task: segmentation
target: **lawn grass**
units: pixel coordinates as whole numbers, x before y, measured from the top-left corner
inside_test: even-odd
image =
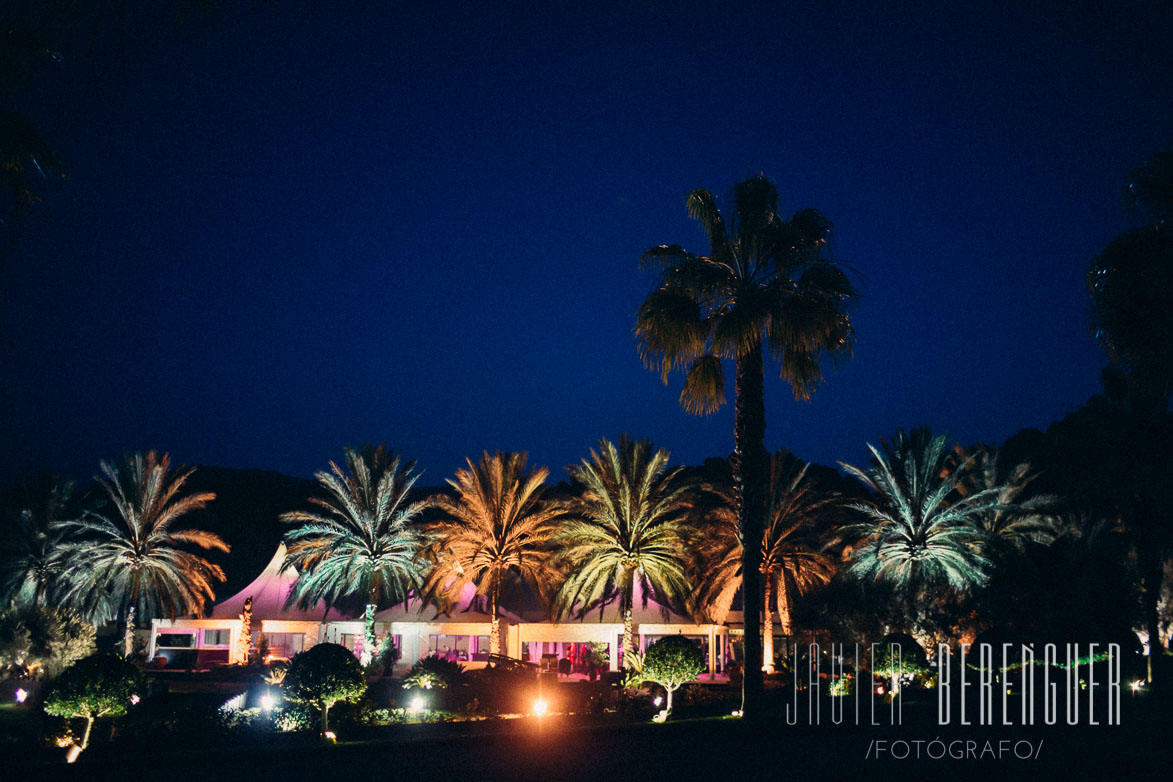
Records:
[[[30,764],[20,779],[117,779],[155,778],[161,768],[171,769],[169,779],[207,779],[232,768],[248,766],[258,778],[333,779],[372,775],[399,778],[440,778],[576,780],[656,780],[792,779],[797,780],[885,778],[924,779],[1118,779],[1158,771],[1173,758],[1167,733],[1173,709],[1152,699],[1129,710],[1122,726],[1050,726],[981,728],[954,726],[941,728],[915,712],[903,725],[882,727],[826,724],[789,726],[779,713],[755,725],[727,717],[684,719],[658,724],[629,722],[622,715],[527,717],[523,719],[393,726],[359,741],[342,729],[338,745],[322,745],[313,734],[278,734],[239,744],[205,743],[197,746],[162,743],[148,747],[112,744],[92,748],[74,768],[45,762]],[[1027,740],[1042,748],[1037,758],[929,759],[868,758],[871,741],[931,741],[938,736],[944,741],[970,740],[978,743]]]
[[[7,744],[19,744],[23,745],[30,742],[34,743],[39,739],[42,727],[43,719],[41,712],[37,708],[3,702],[0,706],[0,742]]]

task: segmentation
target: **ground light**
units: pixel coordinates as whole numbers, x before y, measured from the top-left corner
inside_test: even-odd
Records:
[[[18,688],[15,693],[15,698],[17,703],[22,703],[22,704],[26,701],[29,694],[28,692],[22,688]]]
[[[262,696],[260,700],[262,709],[266,712],[271,711],[274,707],[276,702],[274,697],[267,693]]]
[[[337,744],[337,737],[335,731],[325,731],[323,734],[324,739],[329,742],[333,744]]]
[[[424,709],[425,705],[423,698],[419,696],[415,696],[410,701],[408,707],[409,713],[418,713]]]
[[[548,705],[544,699],[540,698],[533,703],[533,712],[536,716],[541,717],[547,713]]]

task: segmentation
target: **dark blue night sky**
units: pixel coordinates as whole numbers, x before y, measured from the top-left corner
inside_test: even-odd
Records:
[[[107,459],[131,449],[166,449],[181,463],[265,468],[308,477],[349,445],[383,441],[418,461],[433,485],[483,449],[526,450],[557,477],[601,439],[627,432],[671,449],[675,462],[696,463],[732,450],[732,410],[697,419],[678,408],[679,374],[666,386],[638,360],[633,315],[655,279],[637,265],[644,248],[667,242],[705,251],[704,234],[685,216],[684,195],[701,186],[723,195],[736,180],[762,171],[777,184],[786,214],[811,205],[836,222],[834,254],[851,262],[864,295],[856,307],[857,354],[806,403],[796,403],[782,381],[767,382],[768,444],[823,463],[864,461],[865,443],[923,423],[965,442],[1000,442],[1023,427],[1045,427],[1098,393],[1103,356],[1088,335],[1085,275],[1089,260],[1132,221],[1119,198],[1127,171],[1173,141],[1173,12],[1159,3],[1057,3],[915,4],[916,11],[861,3],[760,4],[729,10],[701,2],[610,8],[588,3],[529,8],[502,4],[281,2],[255,4],[176,24],[131,18],[124,47],[112,27],[95,38],[77,32],[60,65],[7,100],[39,123],[71,170],[69,181],[43,184],[44,202],[10,226],[0,296],[0,484],[36,468],[87,479]]]

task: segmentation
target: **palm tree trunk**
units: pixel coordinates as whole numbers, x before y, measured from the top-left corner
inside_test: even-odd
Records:
[[[249,653],[251,646],[251,628],[252,606],[252,598],[251,596],[246,599],[243,607],[243,611],[240,615],[241,627],[241,635],[238,642],[237,655],[237,662],[242,665],[247,665],[249,662]]]
[[[360,658],[360,662],[364,668],[369,665],[374,658],[376,641],[375,636],[375,613],[376,605],[372,602],[365,604],[364,613],[364,630],[363,649]]]
[[[500,654],[500,627],[497,589],[495,588],[491,590],[491,620],[490,643],[490,655],[496,655]]]
[[[788,637],[794,634],[791,619],[791,609],[788,590],[784,573],[778,578],[778,604],[780,631],[782,635]]]
[[[88,743],[91,733],[92,727],[94,722],[94,718],[92,714],[86,715],[86,726],[80,747],[83,751],[88,747]]]
[[[625,571],[624,582],[621,598],[621,604],[623,616],[624,630],[622,644],[622,661],[626,663],[628,655],[635,655],[632,612],[633,596],[633,571],[629,569]],[[626,669],[626,664],[622,666]]]
[[[759,342],[736,360],[735,447],[732,461],[738,508],[738,520],[742,541],[742,555],[744,630],[743,688],[742,713],[744,717],[757,719],[760,715],[764,686],[762,670],[761,604],[761,549],[764,526],[768,456],[764,444],[765,416],[763,390],[763,361]]]
[[[762,622],[763,652],[763,667],[765,673],[774,673],[774,655],[772,609],[773,589],[773,580],[769,574],[764,574],[763,587],[764,594]]]
[[[625,608],[623,613],[624,625],[623,639],[622,641],[624,662],[628,656],[635,653],[634,644],[633,627],[632,612],[630,608]]]
[[[1147,664],[1147,681],[1151,686],[1160,678],[1155,669],[1160,667],[1159,659],[1165,651],[1160,636],[1159,602],[1163,577],[1163,559],[1158,555],[1156,546],[1150,542],[1147,546],[1140,547],[1139,566],[1142,587],[1141,592],[1143,621],[1149,637]]]
[[[136,628],[135,624],[135,608],[132,604],[127,610],[126,617],[126,623],[123,641],[124,649],[124,656],[127,660],[132,656],[133,652],[135,633]]]

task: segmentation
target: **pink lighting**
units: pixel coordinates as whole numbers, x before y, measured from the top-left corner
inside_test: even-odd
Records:
[[[29,694],[28,692],[22,688],[16,690],[15,694],[15,698],[17,703],[25,703]]]

